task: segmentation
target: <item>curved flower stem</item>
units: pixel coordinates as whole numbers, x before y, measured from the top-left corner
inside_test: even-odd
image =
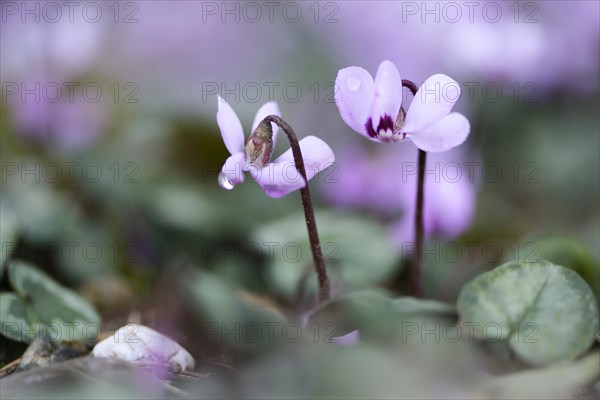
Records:
[[[312,253],[319,284],[319,301],[321,302],[330,299],[330,286],[325,264],[322,253],[317,229],[315,220],[314,211],[310,194],[305,167],[300,147],[296,136],[292,128],[281,118],[275,115],[269,115],[263,120],[277,124],[284,132],[288,138],[294,159],[295,166],[302,177],[306,182],[306,186],[300,189],[301,196],[309,238]]]
[[[421,273],[422,251],[424,232],[423,219],[424,197],[424,187],[426,159],[427,153],[419,148],[418,153],[418,173],[417,192],[414,225],[415,223],[415,256],[412,263],[411,280],[411,287],[413,296],[417,297],[421,297]],[[418,89],[415,83],[409,80],[402,80],[402,86],[408,88],[415,97]]]

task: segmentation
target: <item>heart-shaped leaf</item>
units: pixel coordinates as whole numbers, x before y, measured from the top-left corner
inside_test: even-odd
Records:
[[[25,262],[19,261],[12,261],[9,265],[8,270],[10,283],[17,293],[4,293],[0,295],[2,300],[0,307],[1,333],[11,339],[23,342],[30,342],[35,339],[36,335],[44,335],[44,338],[55,342],[77,340],[88,342],[93,342],[100,330],[100,318],[95,309],[77,294],[70,290],[61,286],[44,273],[35,267]]]
[[[575,270],[590,286],[600,303],[600,267],[588,248],[580,241],[575,238],[564,235],[544,235],[525,238],[521,239],[514,248],[520,250],[515,253],[509,252],[509,256],[514,258],[508,259],[504,261],[536,261],[540,258],[551,262]],[[515,259],[515,255],[519,258]]]
[[[518,356],[529,363],[542,365],[563,360],[574,359],[584,353],[591,345],[598,330],[599,322],[597,303],[591,289],[579,275],[572,270],[546,261],[533,263],[507,263],[479,276],[464,286],[460,293],[457,304],[462,323],[470,328],[476,337],[494,341],[501,340],[508,340],[509,345]]]

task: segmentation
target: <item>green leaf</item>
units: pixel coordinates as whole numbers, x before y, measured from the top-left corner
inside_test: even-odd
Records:
[[[85,223],[80,223],[70,228],[61,238],[61,243],[65,244],[57,248],[58,257],[57,264],[60,275],[68,278],[68,283],[75,285],[90,281],[95,278],[109,275],[113,273],[117,262],[131,263],[135,258],[132,251],[133,247],[131,243],[125,243],[115,242],[111,237],[110,233],[97,224]],[[74,247],[66,246],[67,243]]]
[[[168,184],[153,188],[145,199],[153,217],[165,224],[169,226],[173,226],[189,232],[204,232],[210,230],[218,229],[220,220],[225,212],[222,205],[210,201],[204,192],[198,189],[180,184]]]
[[[542,259],[547,260],[555,264],[564,266],[577,272],[590,286],[595,294],[599,302],[600,300],[600,267],[589,250],[581,241],[571,237],[559,235],[535,237],[529,239],[525,238],[519,242],[526,244],[520,246],[524,251],[519,251],[519,261],[534,261],[537,259]]]
[[[42,334],[46,339],[56,342],[74,340],[93,342],[99,332],[100,317],[92,306],[74,292],[61,286],[44,273],[35,267],[25,262],[19,261],[11,261],[8,270],[10,282],[17,294],[3,294],[2,321],[10,321],[11,325],[2,330],[3,334],[18,341],[31,342],[37,334]],[[11,333],[14,328],[17,333]]]
[[[429,360],[435,360],[438,365],[441,360],[452,360],[453,365],[458,367],[459,361],[465,369],[477,358],[477,349],[468,338],[467,332],[462,331],[458,321],[458,314],[455,305],[435,300],[420,299],[412,297],[402,297],[389,300],[397,325],[395,329],[395,341],[398,346],[406,347],[419,352],[419,357]]]
[[[349,289],[361,289],[384,281],[400,268],[400,255],[393,247],[385,229],[374,221],[342,213],[316,211],[316,221],[323,254],[332,282],[341,281],[341,285]],[[269,278],[279,293],[290,298],[294,296],[305,269],[310,268],[311,273],[308,288],[315,295],[317,286],[305,220],[303,214],[296,215],[261,225],[254,235],[256,246],[262,248],[269,264]]]
[[[533,263],[511,263],[505,264],[479,276],[464,286],[460,293],[457,304],[462,323],[472,329],[476,337],[494,341],[499,340],[507,340],[510,347],[520,358],[532,364],[542,365],[563,360],[574,359],[584,353],[592,344],[599,327],[598,308],[592,291],[582,278],[572,270],[544,261]]]
[[[310,313],[307,326],[311,331],[320,330],[322,336],[336,337],[345,335],[355,330],[359,330],[361,339],[372,340],[393,339],[403,343],[414,340],[415,345],[423,344],[421,328],[441,332],[440,326],[445,327],[444,323],[456,326],[457,313],[454,305],[431,300],[424,300],[408,297],[390,299],[387,293],[381,290],[373,289],[367,289],[344,293],[320,305]],[[439,342],[439,336],[428,335],[432,342]],[[452,343],[452,347],[456,347],[456,343]]]
[[[424,315],[456,315],[456,308],[454,305],[434,300],[425,300],[412,297],[402,297],[396,299],[390,300],[392,309],[397,312],[403,315],[411,315],[415,314]]]
[[[491,398],[508,399],[512,398],[525,399],[556,399],[575,398],[576,391],[600,378],[600,352],[595,351],[580,360],[548,367],[523,371],[495,378],[482,384],[478,398]]]
[[[368,289],[345,293],[318,306],[310,315],[308,325],[309,329],[321,329],[326,336],[326,331],[333,332],[333,336],[343,336],[354,330],[359,330],[362,338],[371,336],[375,337],[390,336],[394,331],[396,321],[389,299],[384,291]]]
[[[13,184],[6,187],[7,193],[6,200],[10,202],[12,208],[20,225],[20,233],[29,240],[36,242],[55,241],[56,237],[67,231],[69,227],[76,223],[81,211],[73,198],[63,192],[57,190],[50,184],[43,181],[37,182],[33,179],[27,179],[26,181]],[[36,169],[31,165],[26,168]]]
[[[30,342],[33,338],[31,337],[26,339],[25,335],[33,330],[28,319],[30,312],[26,303],[19,297],[12,293],[0,293],[0,333],[4,336],[15,341],[26,342]]]

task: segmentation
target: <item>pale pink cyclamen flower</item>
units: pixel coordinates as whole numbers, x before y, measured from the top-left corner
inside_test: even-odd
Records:
[[[280,111],[276,102],[265,103],[257,112],[252,127],[252,133],[246,145],[241,122],[231,107],[225,100],[218,96],[218,105],[217,120],[224,143],[231,155],[225,162],[219,175],[219,185],[226,190],[230,190],[244,181],[244,171],[249,172],[252,177],[261,187],[266,194],[273,198],[280,198],[307,185],[296,169],[291,148],[285,152],[274,161],[270,161],[271,153],[275,146],[279,127],[271,123],[260,124],[264,118],[270,115],[280,116]],[[335,161],[334,153],[325,142],[315,136],[308,136],[298,141],[306,169],[307,180],[312,179],[315,175],[329,166]]]
[[[385,60],[380,64],[375,79],[364,69],[356,66],[345,68],[339,71],[336,80],[336,88],[335,99],[342,118],[352,129],[369,139],[378,142],[396,142],[410,139],[419,149],[429,152],[443,152],[462,144],[470,133],[470,124],[466,117],[459,113],[450,111],[460,96],[460,88],[457,82],[442,74],[436,74],[426,80],[415,95],[407,112],[402,109],[402,81],[395,65],[390,61]]]

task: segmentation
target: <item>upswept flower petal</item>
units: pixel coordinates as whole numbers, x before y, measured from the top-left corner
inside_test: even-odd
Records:
[[[294,191],[305,187],[306,183],[297,171],[293,162],[283,162],[275,161],[260,169],[251,168],[249,172],[253,178],[261,187],[268,196],[274,198],[280,198]]]
[[[319,138],[314,136],[308,136],[299,141],[308,180],[311,180],[314,176],[334,163],[335,159],[335,155],[329,145]],[[276,161],[281,162],[293,162],[293,155],[291,149],[289,149],[279,157]]]
[[[372,76],[363,68],[352,66],[339,71],[336,78],[334,96],[340,114],[345,123],[358,133],[372,140],[376,141],[376,139],[370,138],[366,130],[365,124],[370,115],[374,98],[375,88]]]
[[[372,125],[376,133],[381,120],[387,117],[391,118],[392,125],[391,128],[393,131],[393,126],[399,113],[402,101],[402,81],[399,73],[395,65],[390,61],[385,60],[381,63],[376,74],[374,89],[374,99],[371,110]]]
[[[448,76],[441,74],[437,74],[432,76],[425,81],[419,89],[414,97],[406,115],[405,121],[401,128],[402,131],[407,133],[419,131],[433,125],[449,114],[452,108],[459,98],[461,92],[459,84]]]
[[[246,170],[245,161],[245,152],[237,152],[230,156],[225,162],[219,175],[219,185],[223,188],[227,190],[231,190],[237,185],[244,182],[244,176],[243,171]]]
[[[444,152],[462,144],[466,139],[470,132],[470,124],[468,120],[464,115],[457,112],[452,112],[434,125],[422,130],[412,133],[408,136],[417,147],[422,150],[428,152]]]
[[[218,111],[216,116],[218,125],[220,129],[223,140],[230,154],[234,154],[244,150],[245,139],[241,123],[235,112],[227,102],[218,95]]]

